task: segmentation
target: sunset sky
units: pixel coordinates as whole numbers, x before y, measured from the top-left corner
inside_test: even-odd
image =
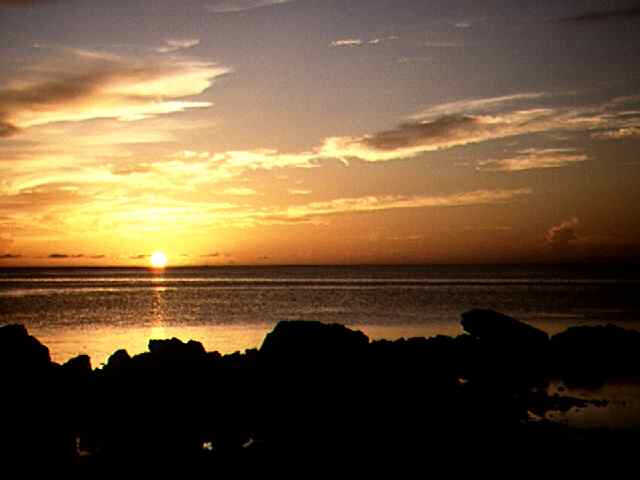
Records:
[[[148,265],[151,252],[165,251],[171,265],[541,262],[617,259],[626,261],[640,256],[640,2],[606,0],[432,0],[0,0],[0,265]]]

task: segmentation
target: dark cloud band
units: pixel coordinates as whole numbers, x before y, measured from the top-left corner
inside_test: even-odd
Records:
[[[567,17],[560,20],[561,22],[580,23],[591,23],[616,20],[622,20],[631,18],[640,17],[640,5],[634,7],[623,9],[614,10],[594,11],[571,17]]]

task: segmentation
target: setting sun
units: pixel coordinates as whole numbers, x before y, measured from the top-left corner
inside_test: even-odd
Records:
[[[163,252],[157,251],[152,254],[151,257],[150,261],[153,268],[164,268],[167,264],[167,258],[165,254]]]

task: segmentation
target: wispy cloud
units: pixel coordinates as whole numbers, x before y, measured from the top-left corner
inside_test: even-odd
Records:
[[[349,47],[360,46],[364,43],[362,39],[356,38],[348,38],[346,39],[342,39],[336,40],[331,42],[330,46],[333,47]]]
[[[155,49],[159,53],[171,53],[180,50],[191,48],[200,44],[200,40],[193,38],[191,39],[169,39],[165,41],[165,45]]]
[[[537,108],[533,106],[516,109],[507,107],[509,103],[538,99],[546,95],[542,93],[526,93],[500,97],[460,101],[434,106],[417,114],[395,128],[357,137],[349,136],[328,138],[317,151],[322,156],[342,159],[357,158],[374,162],[414,157],[418,154],[522,135],[554,131],[607,131],[621,128],[638,121],[639,114],[626,110],[626,104],[636,102],[635,97],[612,100],[603,104],[581,107]]]
[[[22,6],[43,5],[53,3],[58,0],[0,0],[0,6],[4,5],[11,6]]]
[[[250,188],[244,187],[232,187],[224,190],[223,193],[227,195],[238,196],[252,196],[257,194],[258,193],[254,190]]]
[[[311,190],[305,189],[288,189],[288,193],[292,195],[309,195],[313,192]]]
[[[640,17],[640,5],[638,5],[633,7],[627,8],[606,10],[592,11],[569,17],[564,18],[560,20],[561,22],[580,23],[589,23],[627,19],[632,18]]]
[[[68,254],[54,253],[50,253],[47,258],[52,259],[78,259],[83,258],[86,256],[83,254]]]
[[[509,158],[484,160],[478,163],[477,170],[484,171],[494,171],[509,172],[538,169],[543,169],[564,167],[573,164],[586,161],[588,156],[573,149],[528,149],[517,152],[517,155]]]
[[[240,12],[253,9],[276,5],[279,5],[296,1],[294,0],[223,0],[207,5],[207,10],[213,13],[227,13]]]
[[[439,41],[428,41],[423,44],[424,47],[431,48],[459,48],[464,47],[464,44],[455,42]]]
[[[402,57],[398,58],[398,63],[404,64],[421,63],[427,63],[433,61],[433,57],[423,56],[418,56],[414,57]]]
[[[558,249],[562,250],[567,248],[570,244],[578,239],[576,232],[576,228],[580,223],[578,217],[574,217],[564,221],[557,225],[553,226],[546,232],[545,239],[546,244],[553,249]]]
[[[73,122],[104,118],[112,118],[124,121],[133,121],[194,108],[210,107],[212,103],[183,99],[203,92],[212,85],[215,78],[226,73],[230,70],[212,63],[181,60],[137,59],[114,57],[79,58],[75,55],[65,58],[55,65],[32,70],[31,74],[8,80],[6,87],[0,90],[0,134],[6,136],[14,134],[20,129],[57,122]]]
[[[484,98],[477,98],[467,99],[435,105],[421,111],[411,116],[412,119],[419,120],[430,119],[445,115],[481,113],[486,113],[494,111],[497,109],[503,109],[505,105],[521,102],[535,100],[548,96],[548,94],[543,92],[527,92],[515,94]]]
[[[403,196],[397,195],[369,196],[349,198],[341,198],[333,200],[320,202],[314,202],[299,206],[294,206],[280,212],[271,212],[264,216],[264,220],[281,218],[296,219],[304,219],[320,215],[332,215],[350,213],[359,213],[372,212],[395,209],[447,207],[458,207],[476,205],[499,204],[508,202],[533,193],[530,188],[510,190],[482,190],[437,196]]]
[[[592,134],[592,138],[596,139],[605,140],[616,140],[635,137],[640,137],[640,127],[624,127],[614,130],[601,132],[597,132]]]
[[[413,157],[419,154],[528,133],[539,132],[551,128],[549,123],[554,121],[554,112],[546,109],[534,109],[536,110],[518,111],[493,116],[455,115],[446,115],[434,119],[419,121],[409,121],[401,124],[394,129],[357,137],[335,137],[327,139],[321,149],[324,156],[344,159],[357,158],[373,162]]]
[[[369,45],[378,45],[390,41],[398,40],[400,37],[393,35],[392,36],[380,37],[372,38],[368,40],[364,40],[360,38],[347,38],[335,40],[330,43],[330,47],[353,47]]]

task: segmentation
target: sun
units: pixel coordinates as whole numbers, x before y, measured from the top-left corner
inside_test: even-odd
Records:
[[[154,268],[158,269],[162,269],[166,267],[167,263],[167,257],[164,253],[160,251],[157,251],[152,254],[150,259],[151,265]]]

